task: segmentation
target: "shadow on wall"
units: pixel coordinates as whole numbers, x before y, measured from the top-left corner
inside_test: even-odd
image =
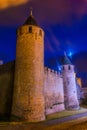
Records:
[[[9,120],[11,109],[12,101],[13,89],[14,77],[15,63],[14,61],[3,65],[0,65],[0,121],[4,121]]]

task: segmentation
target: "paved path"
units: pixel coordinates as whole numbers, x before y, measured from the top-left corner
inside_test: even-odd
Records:
[[[62,123],[67,122],[73,120],[80,119],[78,118],[86,117],[87,116],[87,112],[79,114],[78,114],[71,116],[66,117],[57,119],[54,119],[42,122],[38,123],[22,123],[12,124],[14,123],[10,124],[0,124],[0,130],[45,130],[46,129],[52,130],[52,129],[51,129],[51,125],[52,127],[60,124],[62,127]],[[53,130],[58,130],[57,129],[53,129]]]
[[[83,117],[86,117],[87,116],[87,112],[85,112],[83,113],[74,115],[61,118],[57,119],[50,120],[46,122],[45,123],[45,124],[50,125],[58,124],[69,121]]]

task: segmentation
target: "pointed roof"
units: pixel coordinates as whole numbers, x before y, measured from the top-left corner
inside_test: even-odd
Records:
[[[64,52],[64,56],[61,61],[62,63],[62,65],[72,65],[71,61],[70,60],[66,54],[66,52]]]
[[[26,21],[25,21],[24,25],[33,25],[38,26],[38,25],[32,13],[32,8],[30,8],[30,14]]]

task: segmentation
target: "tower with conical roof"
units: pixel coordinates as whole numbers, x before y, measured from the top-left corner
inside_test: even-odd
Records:
[[[31,122],[37,122],[43,120],[45,120],[45,107],[43,91],[44,83],[44,31],[38,25],[32,14],[32,10],[31,9],[30,15],[23,25],[24,26],[19,27],[17,31],[17,43],[16,56],[15,75],[14,90],[13,99],[12,112],[12,116],[20,119],[26,121],[24,120]]]
[[[64,86],[64,97],[65,109],[70,110],[75,110],[79,109],[79,104],[77,96],[76,79],[75,81],[75,78],[74,65],[72,65],[71,61],[69,59],[66,54],[65,52],[64,57],[62,61],[62,71]]]

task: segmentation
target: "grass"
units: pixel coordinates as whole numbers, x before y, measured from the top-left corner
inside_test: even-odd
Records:
[[[47,115],[47,120],[54,119],[56,119],[57,117],[57,119],[60,118],[61,118],[74,115],[79,114],[86,112],[87,112],[87,108],[85,108],[81,107],[79,110],[69,111],[65,110],[61,112],[58,112],[53,114]]]

